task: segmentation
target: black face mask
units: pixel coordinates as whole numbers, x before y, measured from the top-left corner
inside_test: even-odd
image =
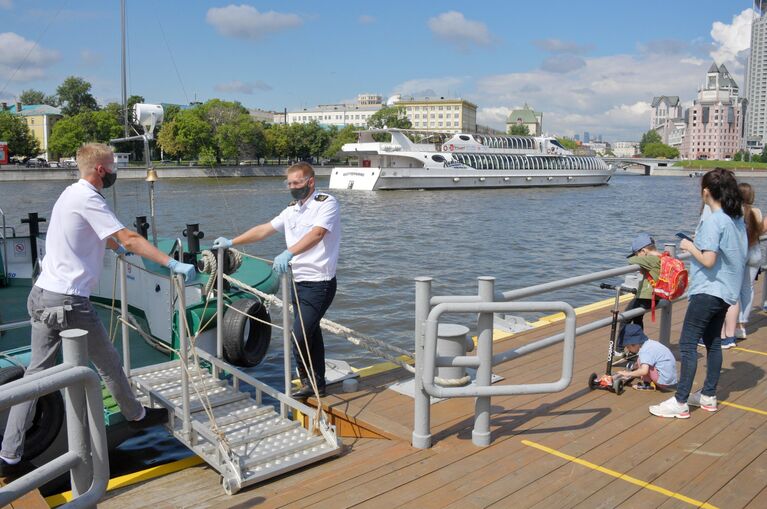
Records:
[[[310,189],[308,181],[305,186],[300,188],[291,188],[290,190],[291,196],[295,199],[300,201],[304,199],[309,195]]]
[[[100,178],[102,179],[102,184],[104,189],[111,187],[115,182],[117,178],[117,174],[108,172],[105,171],[104,176]]]

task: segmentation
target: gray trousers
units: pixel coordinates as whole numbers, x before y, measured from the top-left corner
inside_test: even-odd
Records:
[[[31,321],[31,359],[24,376],[29,376],[55,365],[61,342],[59,333],[63,330],[77,328],[87,330],[88,352],[90,359],[127,420],[135,420],[142,414],[142,406],[133,393],[122,367],[121,358],[109,338],[106,330],[88,298],[54,293],[34,286],[29,294],[27,306]],[[2,443],[2,456],[16,458],[23,456],[24,436],[33,419],[36,401],[29,401],[14,406],[10,411]]]

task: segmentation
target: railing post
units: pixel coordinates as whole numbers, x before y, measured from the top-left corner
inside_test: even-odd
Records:
[[[120,288],[121,310],[121,327],[122,345],[124,372],[129,379],[131,375],[130,340],[129,335],[129,328],[127,323],[128,309],[127,274],[127,263],[124,258],[124,254],[117,257],[116,262],[119,266]]]
[[[666,346],[670,346],[670,340],[672,321],[672,303],[668,301],[668,304],[662,308],[660,312],[659,337],[659,342]],[[668,243],[664,245],[664,249],[672,256],[676,257],[676,244]]]
[[[414,399],[414,430],[412,434],[412,446],[423,449],[431,447],[430,418],[430,397],[425,391],[423,385],[424,339],[424,323],[429,313],[432,288],[432,277],[417,277],[415,281],[415,324],[414,328],[415,358]]]
[[[217,255],[216,290],[216,357],[223,360],[223,327],[224,305],[224,281],[223,277],[224,267],[224,258],[226,254],[225,249],[219,247]],[[213,370],[213,374],[214,378],[218,378],[220,370],[214,363]]]
[[[71,479],[72,497],[76,498],[88,491],[93,475],[93,468],[90,447],[86,398],[83,386],[77,386],[64,388],[68,445],[68,449],[78,455],[82,461],[72,468],[70,475]],[[63,363],[74,366],[88,366],[87,331],[80,329],[70,329],[61,332]]]
[[[283,301],[282,311],[283,333],[284,367],[284,390],[286,395],[290,395],[292,387],[291,348],[291,340],[292,328],[290,312],[291,298],[287,271],[281,276],[281,290]],[[287,417],[288,407],[285,403],[280,403],[281,417]]]
[[[183,275],[173,276],[178,284],[179,291],[177,296],[178,306],[179,353],[181,372],[182,400],[183,425],[182,432],[188,441],[191,434],[190,399],[188,376],[188,347],[185,298],[185,280]],[[173,286],[174,282],[172,279],[171,283]]]
[[[491,385],[493,355],[493,313],[480,313],[477,322],[477,356],[480,362],[476,375],[475,382],[477,387],[487,386]],[[486,446],[490,444],[490,419],[491,397],[477,397],[475,404],[475,421],[472,433],[472,442],[478,446]],[[494,302],[494,287],[495,277],[479,277],[478,282],[478,294],[482,302]]]

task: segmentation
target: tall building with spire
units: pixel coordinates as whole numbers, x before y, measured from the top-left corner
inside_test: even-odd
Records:
[[[745,98],[747,102],[746,107],[744,141],[745,147],[755,152],[761,152],[767,140],[767,0],[756,0],[753,6],[755,13],[751,29],[750,54],[747,66],[745,82]]]
[[[739,95],[739,87],[723,64],[718,66],[714,62],[707,72],[705,80],[699,89],[697,98],[685,114],[686,131],[680,151],[683,158],[690,159],[730,159],[741,147],[743,123],[743,102]]]

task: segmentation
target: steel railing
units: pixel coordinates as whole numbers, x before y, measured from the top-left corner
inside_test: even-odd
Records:
[[[88,367],[87,332],[78,328],[61,332],[64,363],[4,385],[0,398],[0,411],[22,402],[37,399],[54,391],[64,390],[68,444],[68,451],[0,489],[0,507],[4,507],[29,492],[36,489],[69,471],[71,478],[73,501],[60,507],[75,508],[95,507],[105,492],[109,478],[109,466],[101,387],[98,375]]]
[[[430,397],[476,397],[475,421],[472,439],[477,446],[490,444],[489,422],[490,400],[491,396],[563,391],[569,384],[572,373],[572,358],[570,350],[578,336],[612,325],[612,317],[601,318],[576,327],[571,305],[563,302],[519,302],[519,300],[579,285],[593,283],[639,271],[639,265],[627,265],[509,291],[496,293],[494,278],[480,277],[478,294],[458,296],[432,296],[432,279],[427,277],[416,278],[415,315],[415,349],[416,357],[414,427],[412,442],[414,447],[427,448],[431,446],[430,420]],[[564,331],[496,355],[492,354],[493,313],[507,311],[526,312],[559,310],[565,314]],[[564,341],[565,347],[561,377],[556,383],[490,386],[492,366]],[[438,320],[441,314],[448,313],[478,313],[476,332],[478,346],[476,356],[438,356],[436,349]],[[474,386],[456,387],[442,387],[435,383],[436,367],[475,367],[477,372]],[[667,345],[670,343],[673,303],[687,297],[683,296],[673,302],[661,301],[655,307],[660,310],[659,341]],[[624,322],[648,312],[643,307],[619,313],[619,321]],[[767,306],[767,277],[762,278],[762,306]],[[664,249],[674,255],[678,252],[676,244],[664,244]],[[683,253],[678,258],[685,260],[690,258],[690,253]],[[767,240],[766,235],[760,238],[761,243]]]

